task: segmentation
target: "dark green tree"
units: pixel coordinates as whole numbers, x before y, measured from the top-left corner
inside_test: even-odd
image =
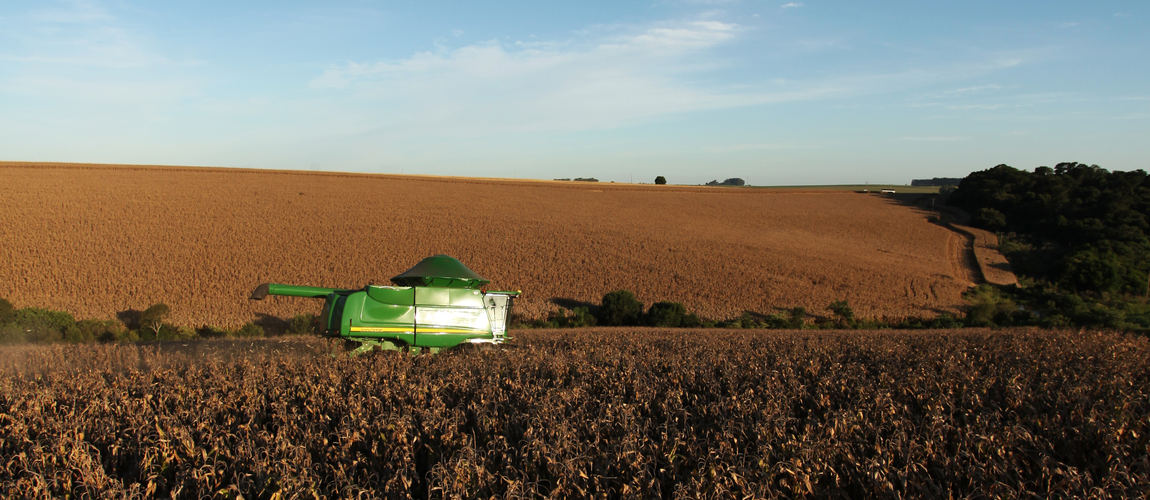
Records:
[[[827,309],[833,312],[838,318],[838,323],[843,326],[851,325],[854,320],[854,316],[853,309],[851,308],[846,300],[836,300],[831,302]]]
[[[159,338],[164,326],[164,321],[171,310],[166,304],[158,303],[149,307],[140,314],[140,328],[142,333],[146,333],[149,338]]]
[[[647,324],[651,326],[664,327],[678,327],[683,326],[684,319],[687,314],[686,308],[682,303],[664,301],[654,303],[650,308],[647,315]]]
[[[667,182],[664,176],[657,176],[655,179],[655,184],[658,185],[665,185]]]
[[[978,210],[972,221],[977,225],[993,231],[998,231],[1006,228],[1006,216],[997,210],[992,208],[983,208]]]
[[[605,295],[602,300],[600,311],[600,318],[605,326],[633,326],[642,324],[643,308],[643,303],[638,300],[632,292],[625,290],[616,290]]]
[[[793,329],[802,329],[805,323],[806,309],[800,306],[797,306],[788,311],[789,318],[788,319],[789,324],[788,326]]]

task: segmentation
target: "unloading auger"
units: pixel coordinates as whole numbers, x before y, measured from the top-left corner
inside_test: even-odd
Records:
[[[455,258],[445,255],[436,255],[423,260],[407,271],[390,279],[396,286],[381,286],[370,284],[360,289],[342,289],[265,283],[258,286],[251,295],[251,300],[262,300],[268,295],[320,298],[325,300],[319,319],[320,332],[325,336],[341,338],[360,343],[357,352],[379,349],[419,352],[436,352],[463,344],[499,344],[508,340],[506,332],[514,299],[520,296],[520,291],[485,291],[481,288],[490,282],[468,268]]]

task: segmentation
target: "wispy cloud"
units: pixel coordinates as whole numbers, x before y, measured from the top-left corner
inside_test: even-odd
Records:
[[[0,60],[17,63],[70,65],[97,68],[133,68],[167,61],[150,51],[126,28],[117,24],[112,16],[96,6],[79,1],[67,8],[56,7],[30,12],[20,18],[10,19],[0,34],[10,40],[0,50]]]
[[[173,60],[154,50],[148,38],[133,30],[132,25],[120,21],[114,13],[94,2],[72,1],[39,6],[16,16],[0,19],[0,84],[0,96],[47,99],[59,106],[69,106],[69,115],[75,115],[95,108],[116,109],[119,116],[128,116],[134,111],[151,113],[198,93],[198,82],[182,74],[180,70],[201,65],[203,61]]]
[[[966,137],[950,136],[928,136],[926,137],[899,137],[898,140],[903,141],[926,142],[949,142],[966,140]]]
[[[971,104],[953,105],[945,106],[949,109],[960,110],[993,110],[1007,107],[1007,104],[997,103],[990,104]]]
[[[331,65],[307,85],[327,102],[343,102],[346,126],[359,128],[366,134],[414,136],[418,130],[463,139],[510,133],[593,130],[626,126],[682,113],[893,92],[957,80],[1024,63],[1025,56],[1011,53],[989,54],[983,60],[869,73],[833,74],[815,78],[788,78],[786,73],[767,71],[760,79],[716,85],[712,77],[737,61],[716,57],[728,45],[741,43],[753,28],[708,18],[637,26],[589,27],[572,40],[508,41],[494,40],[415,54],[404,59],[377,61],[348,61]],[[1001,88],[997,83],[961,87],[949,92],[957,96],[992,93]],[[959,106],[971,103],[947,102]]]
[[[433,120],[508,126],[523,130],[614,126],[642,117],[693,110],[737,106],[761,100],[764,96],[697,87],[686,82],[686,76],[698,72],[700,67],[714,67],[714,62],[700,63],[710,49],[734,41],[745,28],[739,25],[712,20],[700,20],[678,23],[668,23],[598,37],[588,42],[504,42],[493,40],[449,50],[418,53],[406,59],[375,62],[347,62],[330,67],[308,84],[315,90],[347,92],[357,100],[367,100],[392,111],[420,117],[416,121]]]
[[[799,2],[790,2],[780,6],[781,9],[785,9],[801,7],[803,6],[803,3]]]
[[[769,151],[792,150],[814,149],[819,146],[812,144],[789,143],[764,143],[742,144],[734,144],[717,146],[708,148],[708,151],[713,152],[755,151]]]

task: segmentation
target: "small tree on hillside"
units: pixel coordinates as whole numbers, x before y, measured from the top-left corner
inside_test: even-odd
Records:
[[[170,311],[170,307],[162,303],[158,303],[149,307],[141,313],[140,320],[140,329],[149,332],[152,336],[159,337],[164,326],[163,322]]]
[[[655,184],[658,185],[665,185],[667,182],[664,176],[657,176],[655,179]]]
[[[854,321],[853,309],[851,308],[846,300],[834,300],[828,307],[839,319],[840,325],[849,325]]]
[[[605,295],[602,300],[600,318],[605,325],[614,326],[632,326],[640,324],[643,314],[643,305],[632,292],[625,290],[616,290]]]
[[[806,313],[806,309],[800,306],[796,306],[789,311],[788,326],[793,329],[802,329],[805,322]]]

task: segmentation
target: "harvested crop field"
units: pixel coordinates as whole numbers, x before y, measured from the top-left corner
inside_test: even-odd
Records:
[[[847,192],[655,186],[200,168],[131,167],[96,165],[0,163],[0,294],[19,307],[34,306],[68,311],[81,318],[113,319],[118,312],[162,302],[172,307],[171,321],[180,325],[234,327],[266,314],[283,318],[320,309],[317,301],[287,297],[248,302],[250,291],[261,282],[356,288],[371,282],[384,283],[430,254],[449,253],[492,281],[491,289],[524,290],[517,311],[537,317],[561,305],[597,304],[606,292],[628,288],[647,304],[661,300],[678,301],[705,317],[725,319],[749,312],[767,314],[800,305],[819,315],[832,300],[846,299],[858,316],[902,318],[958,311],[970,279],[953,249],[954,232],[928,221],[929,213],[879,195]]]
[[[321,495],[331,498],[718,497],[894,497],[1143,497],[1150,494],[1150,346],[1147,338],[1108,333],[1008,330],[879,332],[592,329],[520,333],[512,349],[415,357],[389,353],[353,358],[329,356],[329,344],[316,338],[145,345],[28,346],[0,348],[0,491],[7,496],[235,496],[266,498]]]

